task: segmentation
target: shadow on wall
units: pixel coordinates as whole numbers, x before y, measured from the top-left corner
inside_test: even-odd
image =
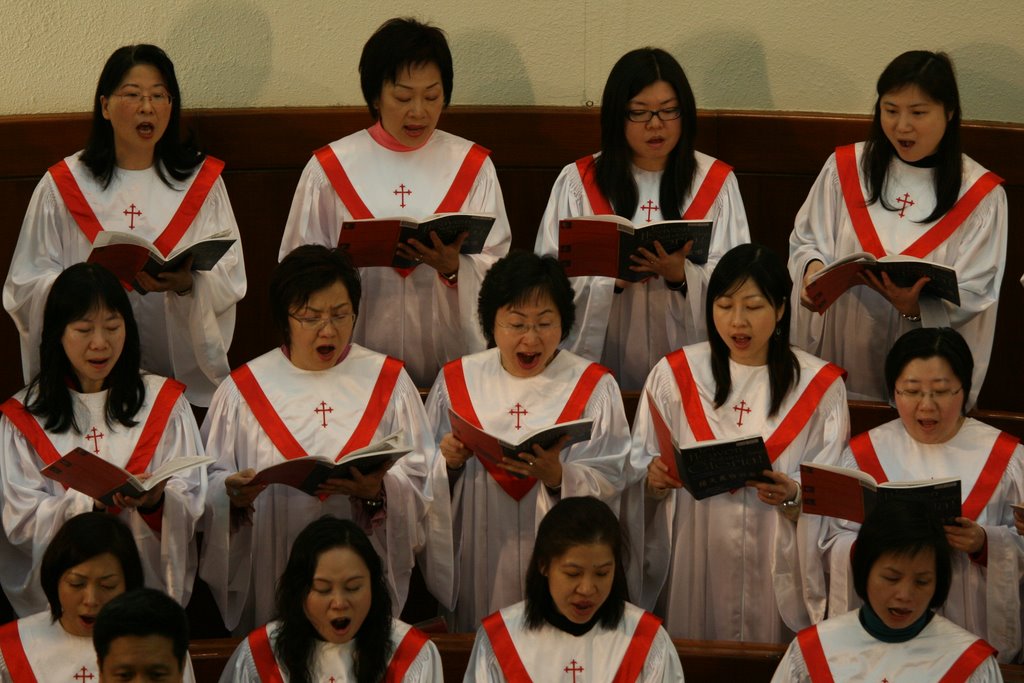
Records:
[[[453,53],[454,71],[454,83],[452,104],[499,105],[530,105],[536,103],[536,96],[526,71],[519,46],[505,34],[493,31],[467,31],[448,33],[448,41]]]
[[[1021,116],[1020,106],[1024,99],[1024,54],[1007,46],[989,43],[975,43],[949,51],[956,70],[965,120],[1010,121],[1019,121]]]
[[[764,47],[757,36],[751,33],[721,30],[700,33],[700,41],[689,40],[676,46],[663,46],[677,58],[684,69],[693,89],[699,109],[774,109],[774,103],[768,78]]]
[[[272,42],[271,24],[265,13],[253,3],[242,0],[206,0],[190,3],[174,22],[163,47],[174,60],[185,98],[185,108],[193,107],[200,101],[204,107],[252,107],[266,86],[271,68]]]

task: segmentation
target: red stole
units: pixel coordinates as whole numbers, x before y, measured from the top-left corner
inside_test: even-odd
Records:
[[[1000,432],[995,441],[975,485],[965,499],[962,506],[962,516],[975,521],[993,495],[1008,465],[1019,439],[1004,432]],[[849,445],[859,468],[873,477],[880,484],[889,481],[877,455],[870,437],[870,432],[864,432],[852,438]]]
[[[879,259],[887,254],[870,216],[861,186],[855,144],[836,148],[836,165],[845,204],[855,232],[863,249]],[[949,238],[972,213],[984,197],[1004,180],[991,172],[985,172],[958,200],[946,214],[920,237],[902,251],[902,255],[924,258]]]
[[[305,457],[309,454],[296,439],[280,417],[247,365],[242,365],[230,374],[241,395],[264,431],[282,456],[287,459]],[[335,458],[336,462],[348,453],[369,444],[383,417],[404,364],[397,359],[386,357],[361,419],[345,444]]]
[[[612,683],[632,683],[638,679],[662,620],[649,612],[644,612],[640,618]],[[483,619],[482,624],[487,634],[496,658],[507,680],[528,683],[532,681],[524,666],[502,616],[499,611]]]
[[[688,220],[700,220],[706,217],[726,180],[733,168],[724,162],[715,159],[698,190],[693,196],[688,207],[680,218]],[[591,155],[575,162],[589,202],[595,215],[612,215],[616,212],[597,185],[595,170],[595,156]]]
[[[555,424],[580,419],[598,382],[610,370],[596,363],[591,363],[582,373]],[[446,384],[453,410],[479,429],[484,429],[475,411],[466,383],[461,358],[445,365],[443,369]],[[533,477],[519,478],[483,458],[477,458],[480,463],[508,495],[519,501],[536,485],[537,479]]]
[[[817,626],[813,626],[798,633],[797,640],[811,679],[812,683],[835,683],[819,637]],[[995,653],[994,648],[981,638],[968,646],[939,681],[939,683],[962,683],[967,681],[980,664],[987,658]]]
[[[18,628],[18,621],[16,620],[0,626],[0,649],[11,680],[20,683],[36,683],[36,677],[24,650]]]
[[[327,145],[317,150],[314,154],[339,198],[354,220],[373,218],[374,215],[365,204],[355,189],[341,163],[331,146]],[[484,162],[490,154],[490,150],[473,143],[463,160],[448,191],[433,213],[447,213],[460,211]],[[405,277],[412,273],[413,268],[395,268],[396,272]]]
[[[385,672],[384,683],[400,683],[404,678],[409,668],[428,640],[427,635],[415,628],[410,628],[395,650]],[[251,632],[247,639],[258,674],[263,683],[283,683],[283,679],[270,643],[266,625]]]
[[[821,399],[830,386],[838,379],[845,376],[845,371],[834,364],[826,363],[818,371],[770,437],[764,441],[771,462],[774,463],[804,428],[816,409]],[[716,439],[705,414],[693,375],[686,358],[684,349],[679,349],[666,356],[681,395],[683,407],[690,429],[698,441],[704,441]]]
[[[207,156],[189,188],[184,194],[182,201],[168,225],[154,242],[155,247],[166,257],[175,248],[198,214],[215,182],[224,168],[224,162],[211,156]],[[90,243],[94,242],[97,235],[104,229],[83,194],[67,162],[62,160],[50,168],[49,171],[66,206],[77,224]]]

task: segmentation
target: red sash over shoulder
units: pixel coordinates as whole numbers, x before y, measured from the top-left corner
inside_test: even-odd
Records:
[[[20,636],[17,619],[0,627],[0,648],[10,679],[18,683],[36,683],[36,677],[27,657]]]
[[[878,258],[885,256],[886,252],[870,216],[861,186],[855,144],[836,148],[836,164],[845,204],[855,232],[863,249]],[[993,189],[1002,183],[1003,179],[991,172],[986,172],[961,196],[953,207],[923,235],[902,251],[902,255],[924,258],[933,251],[954,233]]]
[[[385,674],[384,683],[401,683],[411,665],[415,660],[428,640],[427,635],[415,628],[410,628],[398,646],[393,654]]]
[[[661,623],[661,619],[645,611],[640,618],[612,683],[633,683],[639,679],[649,652]],[[527,683],[532,681],[520,657],[500,611],[483,619],[482,624],[487,634],[496,658],[506,680]]]
[[[975,485],[964,500],[962,507],[962,516],[976,521],[994,493],[1008,466],[1013,453],[1019,442],[1018,438],[1001,431],[995,441]],[[875,450],[869,432],[863,432],[850,440],[850,448],[859,468],[873,477],[880,484],[889,481]]]
[[[262,683],[283,683],[283,679],[270,643],[266,626],[264,625],[250,633],[247,639],[257,672]]]
[[[765,443],[769,458],[773,463],[802,431],[810,419],[828,388],[838,379],[845,376],[845,371],[831,363],[827,363],[818,370],[795,403]],[[698,441],[714,440],[716,437],[709,424],[690,368],[683,349],[678,349],[666,356],[681,395],[683,407],[690,429]]]
[[[165,257],[175,248],[198,214],[215,182],[224,168],[224,162],[211,156],[207,156],[188,190],[184,193],[182,201],[169,223],[153,243]],[[104,229],[82,192],[67,162],[63,160],[48,169],[66,206],[79,227],[91,244],[97,236]]]
[[[556,420],[556,424],[580,419],[599,380],[610,370],[596,363],[591,363],[583,372],[559,416]],[[475,411],[466,383],[461,358],[445,365],[443,371],[453,410],[479,429],[484,429]],[[480,463],[508,495],[519,501],[536,485],[537,479],[533,477],[520,479],[482,458],[477,458]]]
[[[938,683],[965,683],[979,666],[990,656],[995,656],[997,651],[988,643],[982,639],[978,639],[966,649],[941,679]]]
[[[712,207],[728,176],[734,169],[727,164],[715,159],[688,207],[681,217],[687,220],[703,220]],[[588,200],[595,215],[611,215],[616,212],[597,185],[595,171],[595,156],[591,155],[575,162]]]
[[[309,454],[296,439],[277,412],[247,365],[243,365],[231,372],[231,376],[243,398],[263,430],[282,456],[287,459],[305,457]],[[345,454],[369,444],[383,418],[404,364],[397,359],[386,357],[360,421],[334,460],[339,461]]]

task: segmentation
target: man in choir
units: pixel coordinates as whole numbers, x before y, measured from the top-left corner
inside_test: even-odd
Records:
[[[188,658],[189,632],[187,616],[181,606],[160,591],[145,588],[122,594],[106,605],[99,613],[93,632],[93,638],[99,670],[99,683],[107,683],[128,681],[181,683],[185,679],[186,665]]]

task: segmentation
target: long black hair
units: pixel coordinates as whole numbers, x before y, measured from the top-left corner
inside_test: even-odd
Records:
[[[627,53],[619,59],[610,72],[603,92],[601,110],[601,154],[595,163],[595,176],[598,187],[620,217],[632,218],[639,200],[637,186],[632,173],[632,151],[625,137],[626,113],[630,100],[645,88],[659,81],[667,82],[675,92],[681,112],[679,142],[669,153],[666,166],[660,183],[659,198],[662,214],[667,219],[681,218],[680,205],[692,186],[696,168],[694,148],[697,122],[695,99],[691,87],[681,66],[668,52],[658,48],[645,47]]]
[[[962,164],[960,130],[961,116],[961,105],[953,64],[944,52],[908,51],[895,58],[881,74],[876,85],[877,96],[869,138],[866,143],[861,165],[868,189],[867,204],[880,201],[885,208],[895,211],[899,208],[889,204],[883,193],[888,168],[897,152],[885,134],[881,121],[881,100],[886,94],[912,86],[919,88],[926,96],[942,105],[948,121],[936,154],[938,162],[933,174],[936,203],[935,210],[921,222],[931,222],[946,214],[957,201],[962,183]]]
[[[73,369],[64,349],[62,339],[67,326],[93,312],[104,308],[121,315],[125,328],[124,345],[119,358],[104,381],[104,388],[109,390],[106,400],[105,415],[108,426],[115,421],[127,427],[136,425],[134,418],[145,400],[145,387],[140,372],[141,353],[138,328],[127,295],[117,278],[103,267],[95,264],[79,263],[67,268],[53,281],[45,304],[40,345],[40,370],[27,389],[24,403],[31,414],[45,419],[44,429],[60,434],[70,429],[82,433],[75,418],[71,393],[67,383],[76,378]]]
[[[136,65],[150,65],[160,72],[167,90],[172,99],[170,116],[166,130],[155,146],[155,170],[162,181],[172,189],[176,189],[167,176],[179,181],[187,179],[206,156],[195,147],[191,138],[182,142],[180,128],[181,108],[182,104],[180,90],[172,61],[161,48],[148,44],[138,44],[119,47],[108,59],[101,73],[95,92],[91,133],[80,159],[105,188],[110,184],[116,163],[114,134],[111,122],[104,118],[101,97],[109,99],[115,92],[129,71]]]
[[[551,596],[547,574],[553,561],[562,556],[574,546],[598,544],[608,545],[614,557],[614,575],[610,593],[595,615],[603,628],[614,628],[621,622],[628,597],[628,589],[624,567],[628,549],[617,519],[607,504],[593,497],[565,497],[550,509],[538,527],[536,539],[525,582],[525,618],[528,629],[538,629],[544,624],[544,614],[556,609]]]
[[[305,614],[305,601],[310,591],[320,556],[333,548],[348,548],[361,558],[369,571],[371,594],[371,608],[355,636],[354,666],[357,683],[377,683],[382,680],[393,651],[391,640],[392,621],[390,596],[386,585],[381,561],[366,535],[354,522],[329,516],[324,516],[312,522],[296,537],[285,569],[278,583],[276,597],[276,613],[280,623],[273,640],[273,648],[277,657],[285,666],[289,680],[296,683],[310,683],[311,661],[319,635]]]
[[[716,384],[714,403],[717,408],[723,405],[731,392],[730,354],[728,346],[719,333],[714,322],[714,303],[717,298],[729,295],[749,280],[756,284],[773,308],[785,308],[768,345],[768,363],[770,390],[770,416],[777,413],[788,391],[797,384],[800,374],[799,363],[789,344],[789,335],[791,311],[788,298],[792,285],[786,266],[772,251],[762,245],[752,243],[736,246],[724,255],[716,266],[709,280],[705,307],[713,377]]]

